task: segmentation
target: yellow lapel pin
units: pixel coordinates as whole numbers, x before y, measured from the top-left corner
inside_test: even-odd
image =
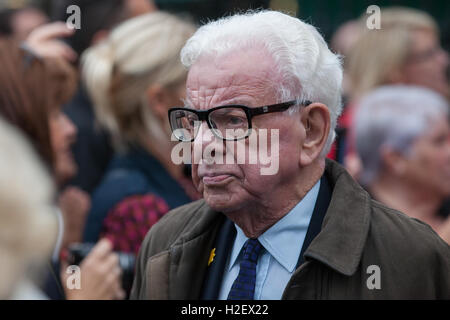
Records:
[[[208,262],[208,268],[210,265],[213,261],[215,256],[215,252],[216,248],[213,248],[211,251],[210,256]]]

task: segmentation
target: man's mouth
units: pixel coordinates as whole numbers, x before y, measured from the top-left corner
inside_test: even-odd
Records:
[[[227,183],[229,178],[230,178],[233,176],[229,174],[216,174],[218,175],[212,174],[208,174],[210,175],[205,175],[202,179],[203,184],[206,186],[216,186]]]

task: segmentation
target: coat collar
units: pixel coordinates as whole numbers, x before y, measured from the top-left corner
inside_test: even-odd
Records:
[[[321,262],[339,272],[345,275],[350,276],[357,270],[361,257],[369,229],[370,221],[370,198],[367,192],[360,187],[342,167],[333,161],[327,159],[325,174],[327,174],[333,189],[332,197],[325,217],[323,222],[321,231],[311,243],[305,254],[305,259],[312,258]]]
[[[208,264],[211,254],[211,250],[214,246],[215,239],[226,217],[221,213],[216,212],[209,208],[205,202],[201,199],[201,206],[197,212],[190,220],[183,232],[173,244],[166,253],[170,261],[168,264],[168,279],[172,279],[168,282],[167,299],[200,299],[204,279],[207,271]]]

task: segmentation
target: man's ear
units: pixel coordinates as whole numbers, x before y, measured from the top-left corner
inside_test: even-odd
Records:
[[[329,109],[324,104],[318,103],[314,103],[301,110],[301,121],[305,131],[305,137],[302,143],[302,149],[300,159],[300,165],[304,166],[308,165],[317,159],[325,146],[328,136],[331,124]]]

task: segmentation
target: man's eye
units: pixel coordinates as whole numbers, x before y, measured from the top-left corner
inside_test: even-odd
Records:
[[[232,117],[229,117],[228,123],[232,125],[240,125],[244,123],[244,119],[240,117],[230,116]]]

